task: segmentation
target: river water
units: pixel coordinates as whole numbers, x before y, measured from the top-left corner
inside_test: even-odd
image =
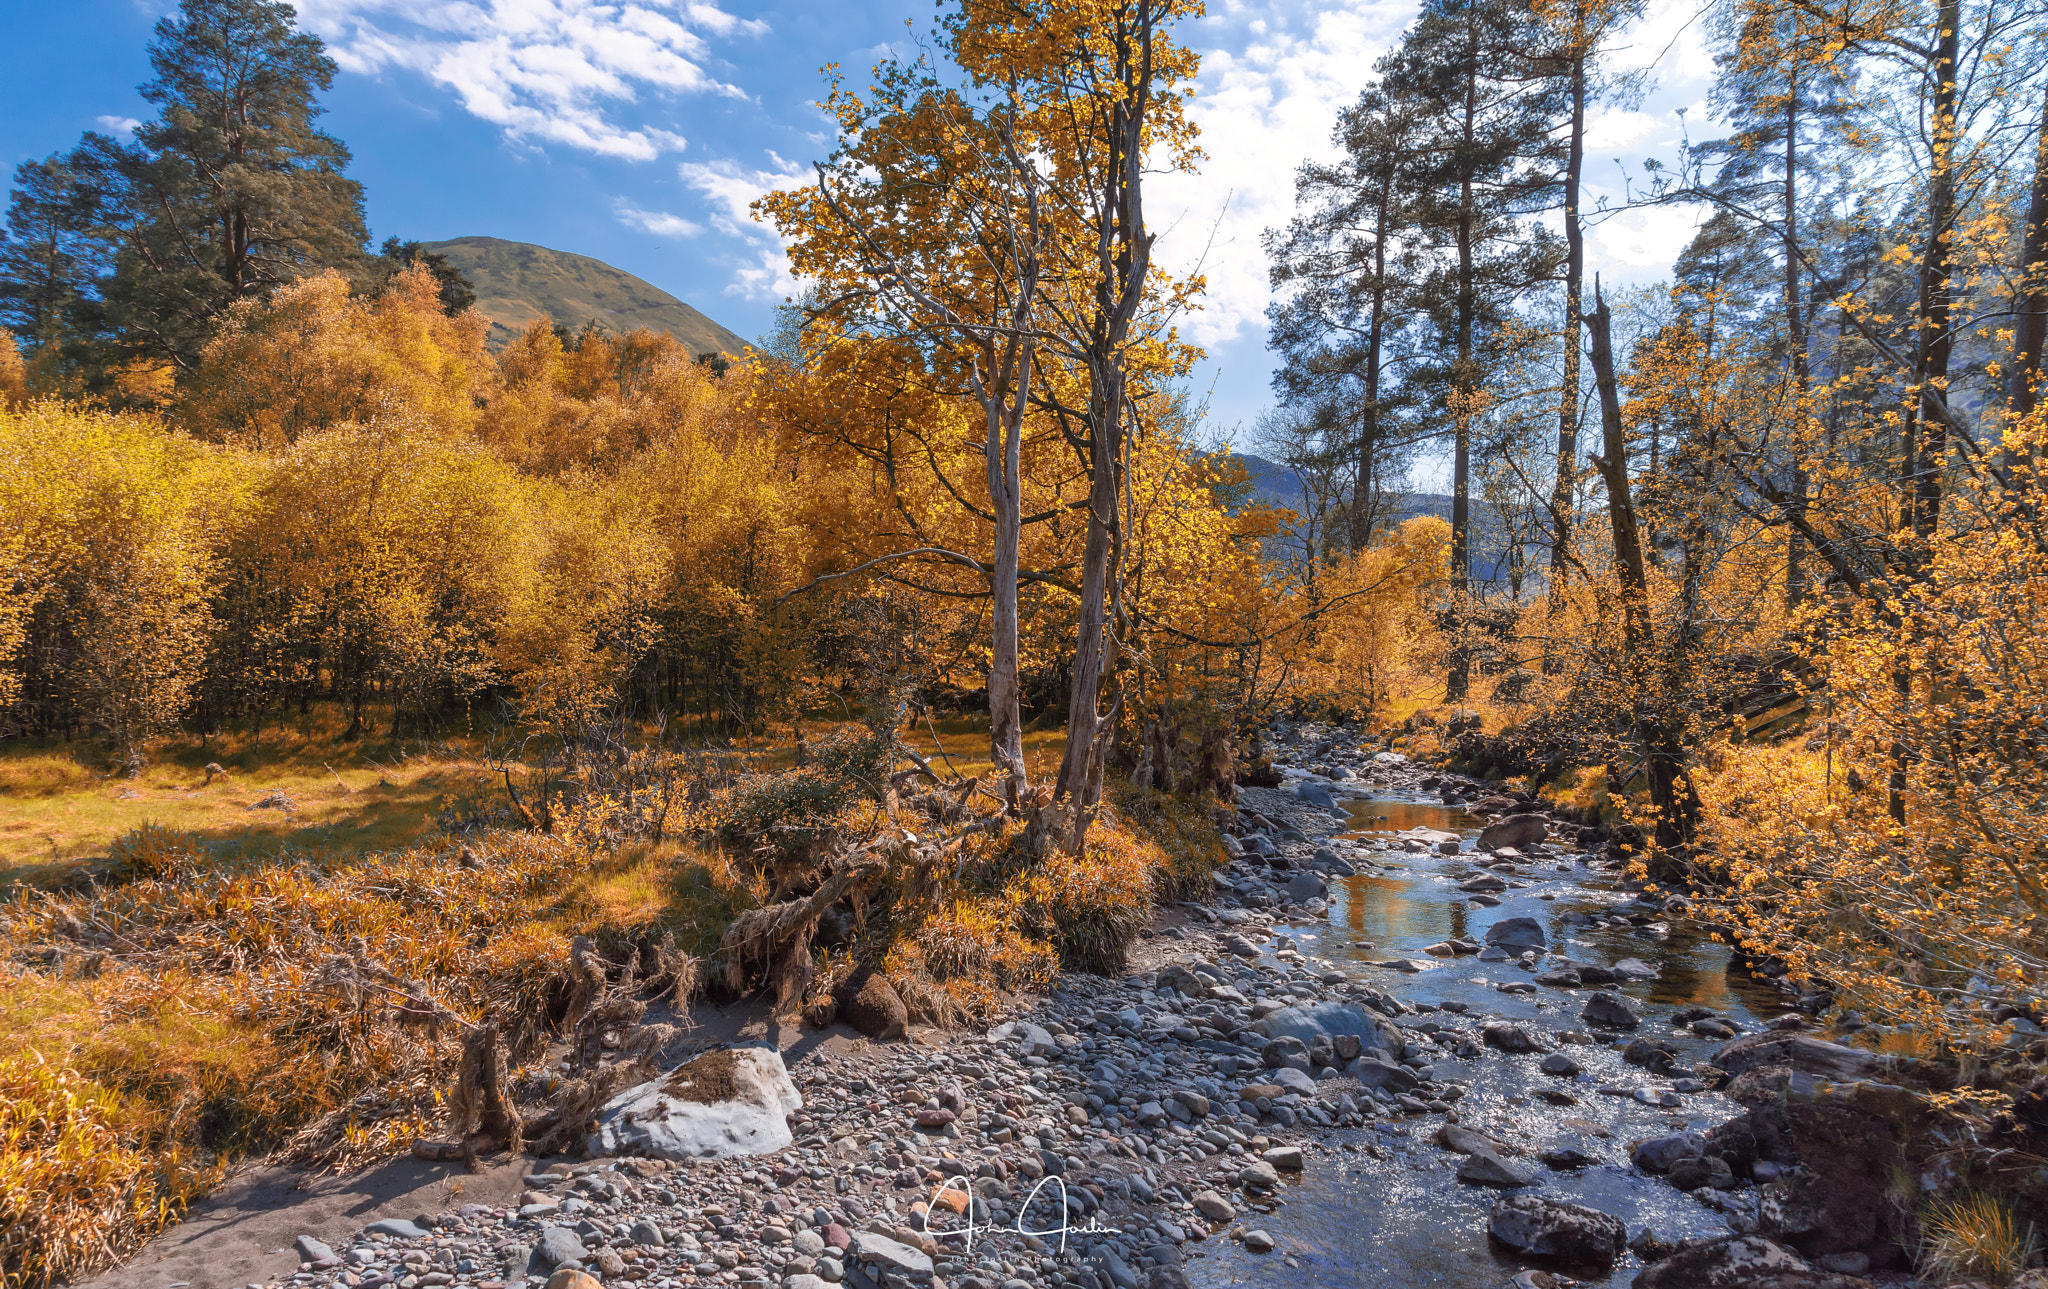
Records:
[[[1625,929],[1566,924],[1565,914],[1607,909],[1632,899],[1606,875],[1553,858],[1530,863],[1495,908],[1470,906],[1455,886],[1474,869],[1459,857],[1397,852],[1378,857],[1385,871],[1334,880],[1326,923],[1278,928],[1299,947],[1408,1002],[1465,1002],[1474,1015],[1500,1016],[1544,1033],[1587,1029],[1577,1015],[1591,989],[1502,994],[1495,984],[1530,979],[1519,965],[1460,956],[1412,976],[1369,965],[1387,958],[1427,959],[1423,947],[1450,938],[1480,939],[1501,918],[1529,916],[1542,922],[1549,948],[1582,962],[1612,963],[1632,956],[1659,968],[1658,979],[1605,987],[1633,998],[1642,1012],[1640,1035],[1669,1039],[1686,1068],[1703,1061],[1718,1044],[1665,1023],[1674,1009],[1706,1006],[1747,1030],[1784,1007],[1781,996],[1729,967],[1729,950],[1677,924],[1661,942]],[[1196,1286],[1341,1286],[1365,1289],[1501,1289],[1523,1267],[1542,1266],[1492,1247],[1485,1230],[1487,1211],[1503,1192],[1456,1181],[1458,1159],[1431,1141],[1437,1119],[1417,1119],[1339,1134],[1364,1149],[1321,1156],[1271,1213],[1242,1212],[1240,1222],[1269,1231],[1279,1247],[1263,1256],[1219,1240],[1187,1267]],[[1684,1096],[1678,1109],[1661,1109],[1598,1089],[1668,1088],[1670,1081],[1623,1062],[1618,1044],[1563,1047],[1585,1070],[1577,1080],[1556,1079],[1535,1069],[1540,1056],[1488,1053],[1470,1062],[1438,1062],[1439,1076],[1471,1081],[1471,1090],[1459,1104],[1460,1120],[1527,1152],[1515,1165],[1538,1176],[1537,1193],[1588,1205],[1624,1220],[1632,1237],[1647,1226],[1668,1239],[1727,1233],[1722,1215],[1628,1166],[1629,1142],[1643,1137],[1720,1123],[1736,1108],[1711,1092]],[[1475,838],[1484,820],[1430,800],[1388,797],[1348,801],[1351,837],[1366,843],[1423,826]],[[1613,1269],[1548,1266],[1589,1286],[1627,1286],[1641,1266],[1626,1254]],[[1576,1148],[1599,1161],[1580,1170],[1550,1171],[1534,1156],[1561,1146]],[[1560,1106],[1535,1094],[1544,1089],[1577,1099]]]

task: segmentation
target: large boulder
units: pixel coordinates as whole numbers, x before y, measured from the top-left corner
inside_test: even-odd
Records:
[[[1324,1002],[1287,1007],[1273,1013],[1247,1027],[1252,1031],[1274,1039],[1289,1037],[1299,1039],[1306,1047],[1313,1048],[1318,1037],[1334,1041],[1340,1034],[1357,1036],[1362,1049],[1382,1045],[1379,1026],[1364,1009],[1355,1005],[1334,1001]]]
[[[897,990],[878,972],[864,968],[851,976],[835,992],[839,1016],[860,1033],[879,1040],[908,1038],[908,1010]]]
[[[1584,1264],[1612,1265],[1626,1246],[1627,1234],[1624,1224],[1611,1215],[1580,1205],[1534,1195],[1513,1195],[1496,1202],[1488,1218],[1488,1232],[1496,1241],[1521,1254]]]
[[[1541,925],[1536,919],[1529,917],[1512,917],[1496,922],[1486,933],[1484,942],[1514,949],[1543,948],[1546,943],[1545,934]]]
[[[1549,820],[1542,814],[1522,813],[1499,819],[1482,830],[1478,840],[1479,849],[1488,850],[1508,848],[1522,848],[1545,840]]]
[[[1868,1289],[1869,1282],[1817,1269],[1790,1250],[1758,1236],[1734,1236],[1684,1244],[1677,1251],[1640,1272],[1633,1283],[1635,1289]]]
[[[786,1116],[803,1105],[778,1052],[769,1047],[738,1047],[707,1052],[660,1078],[626,1090],[599,1109],[597,1130],[587,1138],[589,1155],[631,1155],[670,1159],[752,1156],[779,1152],[793,1142]]]

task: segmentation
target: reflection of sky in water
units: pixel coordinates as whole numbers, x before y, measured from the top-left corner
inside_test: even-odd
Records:
[[[1377,856],[1383,870],[1332,881],[1329,926],[1290,930],[1304,952],[1328,958],[1359,979],[1409,1001],[1463,1001],[1473,1009],[1461,1029],[1497,1015],[1548,1033],[1584,1027],[1577,1016],[1592,988],[1503,995],[1493,985],[1531,977],[1514,962],[1480,964],[1472,955],[1436,961],[1420,951],[1445,938],[1483,940],[1487,929],[1506,917],[1534,917],[1553,952],[1604,966],[1632,956],[1660,968],[1660,979],[1608,987],[1632,997],[1643,1009],[1641,1035],[1669,1039],[1686,1066],[1702,1062],[1719,1044],[1658,1023],[1679,1005],[1706,1005],[1747,1028],[1786,1007],[1776,991],[1728,970],[1729,950],[1679,923],[1661,944],[1624,928],[1567,927],[1566,912],[1599,912],[1629,900],[1607,877],[1575,864],[1559,872],[1556,859],[1533,860],[1506,880],[1530,885],[1501,892],[1499,907],[1468,906],[1456,883],[1478,871],[1471,858],[1395,851]],[[1430,1143],[1438,1118],[1407,1119],[1409,1139],[1356,1130],[1340,1137],[1406,1147],[1382,1162],[1366,1154],[1318,1155],[1305,1182],[1284,1192],[1289,1204],[1270,1215],[1241,1211],[1242,1224],[1267,1228],[1280,1244],[1275,1254],[1257,1255],[1213,1239],[1187,1268],[1195,1285],[1324,1286],[1366,1289],[1499,1289],[1526,1263],[1492,1251],[1485,1233],[1486,1213],[1502,1193],[1455,1181],[1456,1158]],[[1596,1092],[1598,1084],[1632,1088],[1669,1084],[1623,1062],[1619,1046],[1567,1048],[1596,1080],[1569,1084],[1535,1072],[1536,1056],[1487,1055],[1447,1074],[1473,1082],[1460,1117],[1528,1152],[1517,1164],[1541,1178],[1537,1193],[1590,1205],[1623,1219],[1633,1235],[1647,1223],[1673,1237],[1726,1233],[1720,1217],[1665,1185],[1630,1173],[1626,1143],[1634,1138],[1720,1122],[1734,1109],[1719,1097],[1700,1094],[1670,1113]],[[1419,826],[1475,837],[1485,820],[1431,801],[1351,800],[1349,835],[1363,843]],[[1576,1146],[1604,1163],[1575,1173],[1550,1173],[1533,1156],[1557,1146]],[[1588,1286],[1626,1287],[1641,1266],[1626,1255],[1611,1273],[1560,1267]],[[1424,959],[1438,964],[1413,976],[1367,965],[1388,958]],[[1580,1104],[1558,1108],[1529,1095],[1538,1087],[1569,1088]],[[1606,1125],[1613,1136],[1601,1140],[1565,1124],[1573,1116]]]

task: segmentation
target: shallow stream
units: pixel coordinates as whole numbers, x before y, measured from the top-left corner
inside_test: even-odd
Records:
[[[1639,1003],[1642,1035],[1669,1039],[1687,1068],[1704,1060],[1719,1043],[1670,1026],[1666,1018],[1680,1006],[1704,1005],[1747,1030],[1784,1007],[1779,995],[1729,967],[1729,950],[1677,923],[1661,942],[1624,928],[1567,925],[1566,913],[1600,911],[1632,899],[1606,876],[1559,857],[1528,862],[1494,908],[1469,904],[1456,883],[1476,871],[1464,857],[1396,851],[1375,857],[1385,870],[1332,881],[1330,914],[1322,925],[1276,926],[1300,948],[1410,1003],[1450,1001],[1548,1033],[1587,1028],[1577,1016],[1592,988],[1504,994],[1494,986],[1531,978],[1518,964],[1457,956],[1411,976],[1370,964],[1392,958],[1430,960],[1423,947],[1454,937],[1483,940],[1490,925],[1507,917],[1536,917],[1552,952],[1607,965],[1632,956],[1660,969],[1657,979],[1605,987]],[[1343,1151],[1283,1192],[1284,1204],[1271,1214],[1243,1213],[1240,1221],[1265,1228],[1279,1243],[1273,1254],[1250,1254],[1239,1244],[1216,1242],[1187,1268],[1195,1285],[1343,1286],[1364,1289],[1500,1289],[1530,1263],[1493,1248],[1485,1231],[1487,1212],[1503,1192],[1456,1181],[1458,1158],[1433,1144],[1434,1118],[1341,1133],[1340,1140],[1382,1145],[1389,1157]],[[1647,1226],[1667,1238],[1727,1233],[1721,1214],[1628,1166],[1629,1143],[1638,1138],[1718,1123],[1735,1113],[1732,1104],[1711,1093],[1685,1095],[1678,1109],[1661,1109],[1598,1089],[1668,1088],[1670,1081],[1624,1063],[1620,1044],[1563,1047],[1585,1070],[1575,1081],[1539,1073],[1538,1055],[1508,1056],[1491,1051],[1473,1061],[1438,1061],[1438,1076],[1472,1082],[1458,1108],[1461,1120],[1526,1152],[1515,1164],[1539,1176],[1537,1193],[1588,1205],[1622,1219],[1632,1236]],[[1366,844],[1418,826],[1461,834],[1467,853],[1484,820],[1426,799],[1388,797],[1348,800],[1349,836]],[[1590,1286],[1627,1286],[1641,1266],[1626,1254],[1613,1269],[1552,1267]],[[1576,1171],[1550,1171],[1534,1156],[1560,1146],[1576,1148],[1599,1161]],[[1535,1093],[1568,1093],[1578,1104],[1555,1105]]]

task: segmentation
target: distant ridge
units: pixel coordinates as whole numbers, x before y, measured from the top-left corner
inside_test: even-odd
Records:
[[[499,238],[474,236],[426,243],[424,248],[441,254],[467,277],[477,293],[477,307],[491,323],[489,341],[494,348],[508,342],[543,314],[572,331],[593,320],[606,329],[623,332],[642,327],[672,335],[694,354],[721,352],[732,357],[744,356],[750,347],[745,340],[695,308],[642,279],[592,257]]]

